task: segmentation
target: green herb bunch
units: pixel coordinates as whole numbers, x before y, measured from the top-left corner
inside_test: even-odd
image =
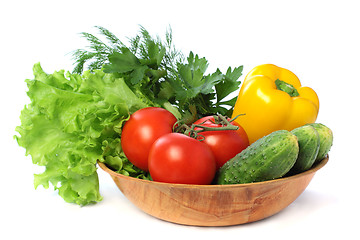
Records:
[[[214,73],[206,74],[209,63],[205,58],[201,58],[191,51],[186,59],[183,53],[174,47],[171,27],[166,32],[164,42],[159,37],[153,38],[145,28],[140,25],[140,31],[135,37],[129,38],[129,47],[107,29],[98,26],[99,34],[109,42],[105,44],[100,38],[88,33],[82,33],[89,43],[89,50],[79,49],[73,52],[75,63],[74,73],[81,74],[86,67],[90,70],[101,69],[107,73],[112,73],[123,78],[136,95],[144,100],[148,105],[164,107],[188,124],[205,115],[214,114],[231,115],[231,108],[236,101],[236,97],[225,101],[224,98],[239,88],[240,83],[239,78],[242,74],[243,67],[239,66],[233,70],[229,67],[224,75],[218,68]]]

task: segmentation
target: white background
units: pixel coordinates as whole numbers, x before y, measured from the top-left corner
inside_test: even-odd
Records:
[[[360,213],[358,196],[360,167],[358,150],[359,128],[358,99],[360,75],[360,8],[356,1],[343,0],[339,1],[194,1],[106,1],[41,1],[7,1],[1,4],[0,27],[1,129],[1,174],[0,217],[3,222],[0,226],[0,239],[22,239],[29,236],[35,239],[108,239],[112,238],[125,239],[135,238],[150,239],[218,238],[257,239],[311,239],[331,237],[341,237],[345,239],[359,239],[357,217]],[[186,54],[191,50],[210,61],[209,72],[219,68],[224,71],[230,66],[244,65],[244,75],[257,65],[265,63],[272,63],[291,70],[299,77],[303,85],[313,87],[320,99],[320,110],[317,121],[328,125],[334,131],[334,144],[331,150],[329,163],[317,173],[305,192],[290,206],[273,217],[254,223],[230,227],[190,227],[164,222],[145,214],[132,205],[117,188],[108,175],[99,169],[100,185],[103,201],[95,205],[84,207],[66,203],[51,189],[33,189],[34,167],[22,148],[18,147],[13,137],[15,126],[19,125],[20,112],[28,101],[24,80],[32,77],[32,65],[39,61],[47,73],[62,69],[73,70],[70,52],[87,44],[78,33],[84,32],[98,33],[93,26],[99,25],[107,28],[125,41],[139,31],[139,24],[143,25],[151,34],[163,36],[168,26],[172,27],[175,45]]]

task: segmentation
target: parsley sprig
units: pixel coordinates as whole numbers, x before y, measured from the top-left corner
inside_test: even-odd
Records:
[[[173,41],[171,28],[167,29],[164,42],[159,37],[153,38],[144,27],[140,26],[140,31],[135,37],[129,38],[128,46],[106,28],[97,26],[101,36],[105,37],[108,43],[104,43],[101,39],[90,33],[81,33],[90,44],[88,49],[79,49],[73,52],[75,63],[74,73],[80,74],[87,68],[91,71],[99,69],[123,78],[132,91],[149,105],[165,107],[186,123],[190,123],[205,115],[214,114],[231,115],[231,110],[236,100],[236,97],[229,100],[225,100],[227,96],[238,89],[240,84],[239,78],[242,74],[243,66],[232,69],[228,68],[224,75],[218,68],[214,73],[206,73],[209,63],[205,58],[201,58],[191,51],[185,60],[183,53],[175,48]]]

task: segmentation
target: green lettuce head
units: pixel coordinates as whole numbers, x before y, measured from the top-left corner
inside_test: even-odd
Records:
[[[35,79],[26,81],[28,88],[28,95],[31,101],[21,112],[21,125],[15,129],[20,135],[15,137],[19,145],[26,149],[26,155],[31,155],[33,163],[46,168],[43,173],[34,175],[34,182],[35,188],[41,185],[47,189],[50,183],[65,201],[82,205],[101,201],[96,164],[98,160],[106,163],[115,170],[127,175],[146,178],[146,174],[132,165],[126,158],[121,150],[120,137],[122,124],[128,119],[131,113],[141,108],[148,106],[132,92],[122,79],[98,70],[85,72],[81,75],[66,73],[62,70],[51,74],[46,74],[38,63],[33,67]]]

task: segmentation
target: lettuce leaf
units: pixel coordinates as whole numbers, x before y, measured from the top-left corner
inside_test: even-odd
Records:
[[[97,160],[105,162],[115,170],[127,175],[144,178],[148,178],[147,174],[133,166],[126,158],[121,149],[120,138],[122,123],[127,120],[132,112],[148,106],[148,100],[143,100],[137,97],[121,78],[117,78],[113,75],[97,70],[93,72],[86,71],[82,75],[67,73],[63,70],[49,74],[45,73],[38,62],[33,68],[35,79],[26,81],[28,88],[28,95],[31,101],[22,111],[20,117],[22,124],[15,129],[20,135],[15,137],[19,145],[26,149],[26,155],[31,155],[33,163],[45,167],[45,172],[33,175],[35,188],[41,185],[45,188],[49,188],[50,183],[65,201],[83,205],[100,201],[102,198],[99,192],[99,184],[96,165]]]

